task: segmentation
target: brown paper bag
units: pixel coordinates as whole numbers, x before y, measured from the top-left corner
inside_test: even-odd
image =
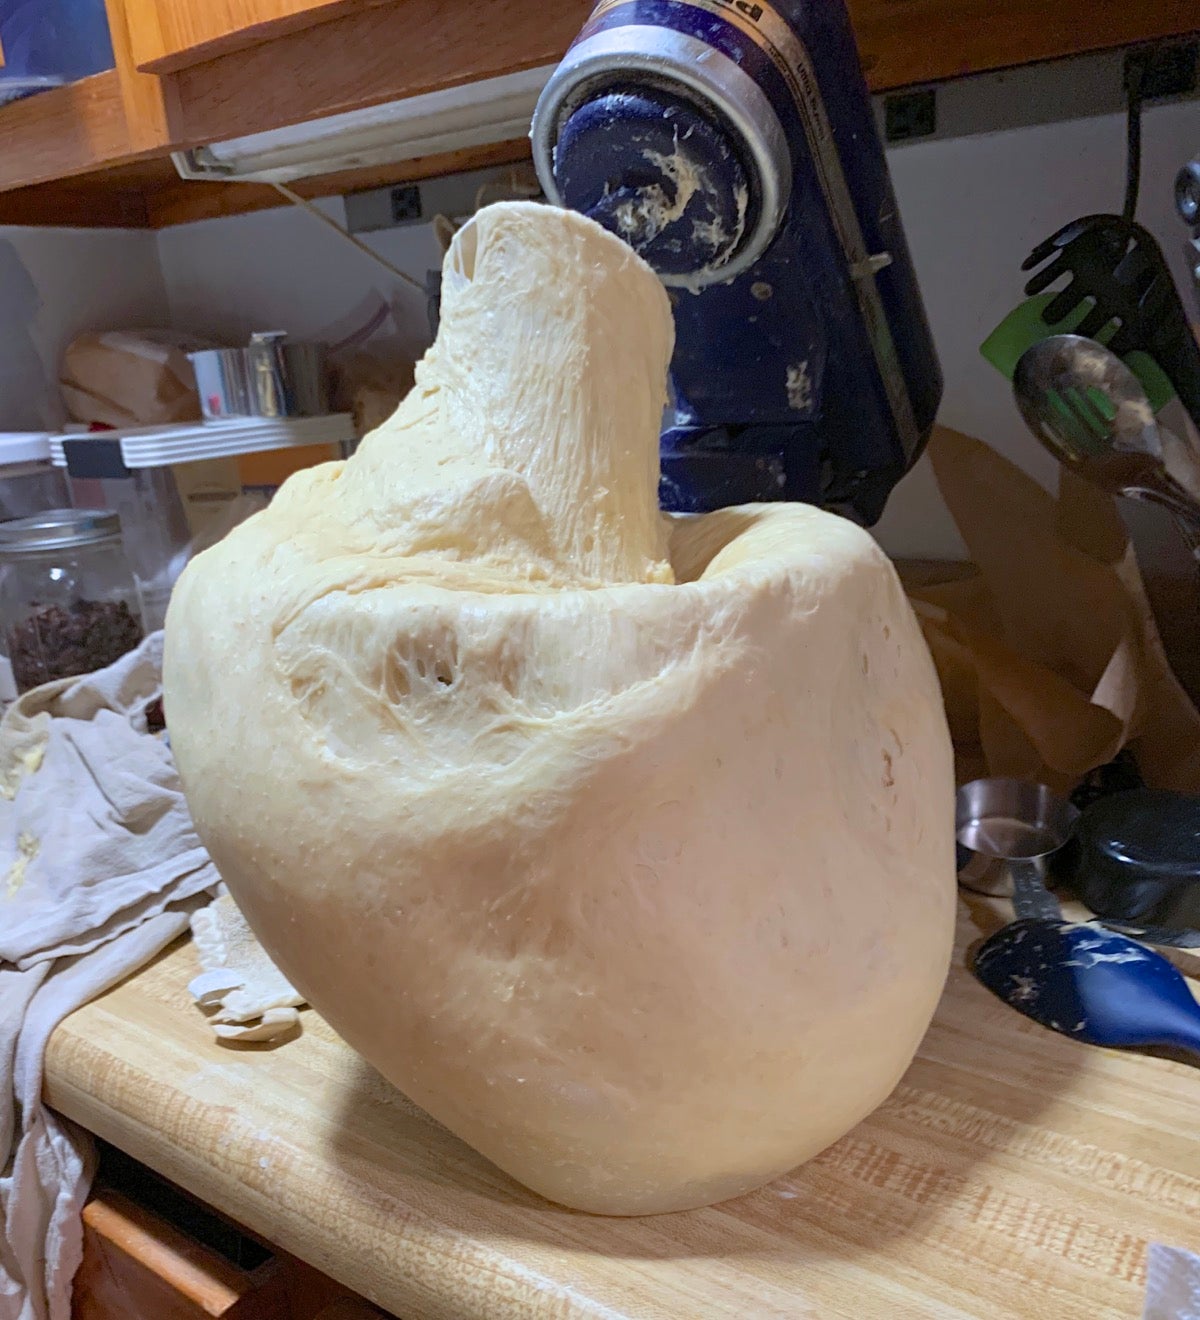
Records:
[[[1151,786],[1200,792],[1200,717],[1170,670],[1146,599],[1133,551],[1113,500],[1063,472],[1058,498],[982,442],[939,426],[928,450],[942,492],[978,572],[962,580],[909,589],[942,682],[961,781],[984,774],[1034,778],[1065,791],[1128,745]]]

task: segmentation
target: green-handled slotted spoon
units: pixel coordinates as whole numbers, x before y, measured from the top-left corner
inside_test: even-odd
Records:
[[[991,333],[980,347],[981,354],[1009,380],[1013,379],[1017,364],[1024,353],[1039,342],[1051,336],[1072,333],[1087,314],[1087,306],[1082,304],[1074,307],[1065,319],[1051,326],[1044,318],[1044,311],[1056,295],[1049,293],[1031,297],[1014,309]],[[1172,385],[1157,363],[1148,354],[1135,349],[1123,360],[1141,383],[1153,412],[1157,414],[1176,395]],[[1097,342],[1104,342],[1104,336],[1113,332],[1114,326],[1104,328]]]

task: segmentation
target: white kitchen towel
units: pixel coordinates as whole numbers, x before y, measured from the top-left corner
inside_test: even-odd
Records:
[[[81,1210],[91,1176],[91,1139],[45,1108],[41,1100],[44,1054],[50,1035],[61,1019],[148,961],[187,927],[190,912],[214,892],[220,880],[193,830],[168,747],[147,731],[146,708],[161,696],[161,632],[106,671],[41,687],[19,698],[0,721],[0,1229],[0,1320],[69,1320],[71,1280],[82,1254]]]
[[[1169,1247],[1159,1243],[1153,1243],[1149,1247],[1147,1261],[1147,1288],[1143,1320],[1200,1320],[1200,1256],[1183,1248]]]

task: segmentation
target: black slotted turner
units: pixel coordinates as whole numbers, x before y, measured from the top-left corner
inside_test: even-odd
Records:
[[[1084,302],[1091,306],[1073,333],[1102,341],[1121,358],[1138,348],[1153,357],[1168,378],[1194,423],[1200,428],[1200,350],[1160,246],[1150,233],[1135,222],[1116,215],[1100,214],[1077,219],[1034,249],[1021,266],[1025,272],[1041,267],[1026,284],[1026,296],[1036,296],[1066,275],[1070,280],[1041,313],[1047,324],[1057,324]],[[1115,325],[1111,336],[1104,333]]]

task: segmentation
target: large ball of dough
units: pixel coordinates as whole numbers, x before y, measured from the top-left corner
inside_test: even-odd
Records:
[[[553,1200],[598,1213],[641,1214],[707,1204],[751,1189],[822,1150],[877,1106],[905,1070],[934,1010],[949,961],[954,905],[951,751],[934,670],[893,569],[865,531],[805,506],[745,507],[672,523],[656,513],[657,435],[672,337],[668,303],[652,273],[627,247],[581,216],[511,203],[481,212],[447,254],[441,332],[401,410],[349,460],[293,476],[269,507],[187,568],[167,622],[166,695],[172,738],[198,831],[254,929],[283,970],[333,1026],[392,1082],[504,1170]]]

